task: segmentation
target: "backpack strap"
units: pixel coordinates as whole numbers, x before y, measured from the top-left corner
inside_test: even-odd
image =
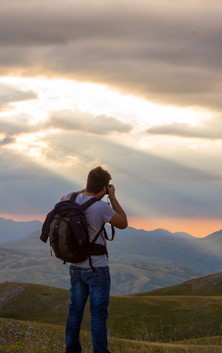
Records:
[[[99,199],[94,197],[95,198],[91,198],[84,203],[80,205],[83,211],[84,211],[90,206],[94,203],[98,201],[99,201]],[[70,198],[71,201],[75,201],[76,198],[79,193],[78,192],[74,192],[74,194],[73,192]]]
[[[103,224],[99,231],[96,235],[91,243],[94,244],[98,238],[102,231],[104,231],[106,234],[105,227],[105,223],[103,223]],[[106,236],[105,238],[107,239]]]
[[[99,231],[96,235],[94,239],[93,238],[93,243],[95,243],[99,236],[102,231],[104,232],[104,236],[106,240],[111,241],[114,239],[115,234],[115,230],[114,226],[111,225],[111,229],[112,233],[111,238],[109,238],[105,227],[105,223],[104,223]],[[81,203],[81,207],[83,210],[84,211],[90,206],[97,201],[99,201],[99,199],[97,198],[90,198],[89,200],[82,204]],[[71,195],[70,199],[71,201],[75,201],[76,198],[79,193],[80,192],[73,192]]]

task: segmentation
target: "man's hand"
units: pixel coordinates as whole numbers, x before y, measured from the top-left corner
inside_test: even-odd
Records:
[[[114,196],[115,194],[115,189],[114,185],[110,184],[109,184],[107,188],[107,194],[110,196]]]
[[[116,212],[116,213],[113,217],[109,223],[115,227],[121,229],[123,229],[127,227],[128,225],[126,213],[124,211],[117,200],[115,194],[115,189],[114,185],[110,184],[107,189],[110,200],[112,207]]]

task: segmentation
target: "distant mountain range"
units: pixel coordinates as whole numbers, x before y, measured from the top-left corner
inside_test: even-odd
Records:
[[[108,247],[112,280],[112,294],[129,294],[141,292],[178,284],[193,278],[222,271],[222,230],[212,234],[204,238],[197,238],[185,233],[172,233],[162,229],[158,229],[154,231],[147,231],[135,229],[130,227],[124,230],[117,230],[114,242],[108,242]],[[50,251],[49,244],[44,244],[39,240],[41,224],[34,221],[33,226],[33,232],[23,237],[12,232],[10,237],[9,230],[7,237],[16,240],[0,244],[0,282],[9,281],[18,282],[16,281],[37,283],[66,288],[69,288],[69,282],[68,265],[63,265],[62,261],[50,255]],[[1,227],[2,223],[7,229],[7,221],[10,227],[13,221],[4,220],[0,220],[0,229],[1,239],[7,239],[4,235],[6,231]],[[23,221],[18,223],[21,230]],[[13,232],[16,228],[16,221],[14,225]],[[26,227],[29,222],[24,222]],[[27,227],[25,231],[24,235],[27,234]]]
[[[40,229],[42,225],[42,223],[41,222],[36,220],[32,221],[23,222],[19,222],[9,219],[5,219],[0,217],[0,244],[6,242],[20,239],[36,230]]]

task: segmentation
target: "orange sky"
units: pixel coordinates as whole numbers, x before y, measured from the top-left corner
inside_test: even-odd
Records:
[[[200,219],[170,218],[157,218],[153,219],[141,218],[129,218],[129,226],[139,229],[149,230],[153,230],[158,228],[162,228],[167,230],[171,232],[185,232],[197,237],[204,237],[218,230],[222,229],[222,219]]]
[[[153,219],[143,218],[128,218],[129,226],[138,229],[142,229],[150,231],[160,228],[165,229],[171,232],[184,232],[197,237],[204,237],[212,233],[222,229],[222,219],[196,219],[174,218],[157,218]],[[12,219],[16,221],[26,221],[39,220],[43,222],[45,216],[41,215],[33,214],[28,215],[20,214],[12,215],[14,214],[0,214],[0,218],[1,217],[8,219]]]

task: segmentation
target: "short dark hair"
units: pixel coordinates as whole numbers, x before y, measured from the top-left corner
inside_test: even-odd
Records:
[[[105,170],[100,166],[98,166],[90,171],[87,178],[86,190],[89,192],[96,194],[100,192],[103,188],[108,186],[111,179],[111,176],[109,172]]]

